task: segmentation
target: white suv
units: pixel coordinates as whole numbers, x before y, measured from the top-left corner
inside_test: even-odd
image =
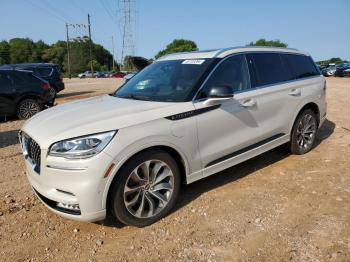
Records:
[[[145,68],[127,82],[113,94],[72,102],[43,111],[27,121],[19,133],[27,169],[27,176],[36,194],[49,209],[58,214],[68,218],[86,221],[95,221],[104,219],[108,211],[123,223],[140,227],[151,224],[168,214],[175,204],[181,186],[209,176],[283,144],[288,144],[292,154],[304,154],[313,148],[317,131],[326,116],[325,81],[309,55],[292,49],[253,47],[225,49],[175,54],[164,56]]]

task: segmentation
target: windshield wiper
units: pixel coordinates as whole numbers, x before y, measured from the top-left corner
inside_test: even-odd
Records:
[[[148,96],[144,96],[140,95],[128,94],[130,95],[122,96],[118,96],[121,98],[131,99],[138,100],[151,101],[152,99]]]

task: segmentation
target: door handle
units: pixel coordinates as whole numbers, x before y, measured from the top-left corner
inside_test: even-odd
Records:
[[[289,95],[294,96],[300,96],[301,94],[301,90],[299,89],[292,89],[289,93]]]
[[[245,107],[252,107],[256,105],[256,100],[254,99],[250,99],[243,101],[242,106]]]

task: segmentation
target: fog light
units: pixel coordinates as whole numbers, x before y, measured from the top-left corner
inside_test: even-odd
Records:
[[[57,205],[57,207],[66,209],[76,211],[80,211],[80,209],[79,204],[70,204],[62,203],[58,202]]]

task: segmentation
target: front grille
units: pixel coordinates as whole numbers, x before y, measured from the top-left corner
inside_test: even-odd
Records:
[[[32,139],[30,137],[27,146],[28,155],[33,161],[36,165],[40,166],[41,152],[40,146]]]
[[[23,151],[25,156],[25,158],[29,158],[34,165],[34,170],[38,173],[40,174],[41,151],[41,149],[38,143],[26,134],[23,132],[21,132],[20,135],[20,139],[22,146]]]

